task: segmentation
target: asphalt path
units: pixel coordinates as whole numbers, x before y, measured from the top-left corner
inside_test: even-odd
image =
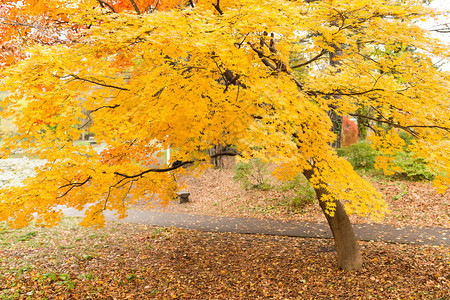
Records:
[[[289,222],[277,220],[248,218],[242,217],[223,217],[199,215],[182,214],[148,210],[144,211],[130,209],[126,218],[119,220],[113,212],[109,211],[105,211],[105,217],[107,221],[117,221],[136,224],[142,224],[165,227],[174,227],[215,232],[231,232],[247,234],[281,235],[284,236],[318,238],[332,238],[331,231],[326,223],[321,223],[294,221]],[[438,245],[450,246],[450,229],[439,227],[395,227],[390,225],[374,224],[354,224],[353,227],[358,240],[369,241],[380,241],[396,243]],[[83,212],[74,209],[62,208],[65,216],[79,217],[83,216]]]

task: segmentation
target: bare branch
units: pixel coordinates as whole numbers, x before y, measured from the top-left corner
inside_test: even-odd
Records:
[[[221,8],[220,7],[220,0],[217,0],[217,3],[216,4],[212,3],[212,4],[216,10],[217,10],[220,15],[223,15],[223,12]]]
[[[120,106],[121,105],[118,104],[110,106],[105,106],[99,107],[95,109],[90,112],[91,113],[95,112],[101,109],[108,108],[112,109],[116,108]]]
[[[370,90],[359,92],[342,92],[338,91],[330,93],[326,93],[318,91],[313,92],[320,95],[329,96],[357,96],[362,95],[373,92],[378,91],[385,91],[382,89],[370,89]]]
[[[60,77],[59,78],[67,77],[71,77],[77,80],[79,80],[87,82],[101,86],[106,87],[112,88],[120,90],[129,91],[129,89],[113,85],[108,84],[92,79],[83,78],[73,74],[71,74],[66,76]]]
[[[92,122],[91,113],[95,112],[101,109],[108,108],[113,109],[118,107],[121,105],[115,104],[117,105],[109,106],[105,106],[99,107],[91,111],[87,114],[88,118],[88,119],[82,126],[78,127],[79,130],[82,129]]]
[[[85,181],[81,182],[69,183],[58,188],[60,189],[64,188],[69,187],[69,189],[61,195],[56,198],[61,198],[67,195],[72,189],[76,187],[80,187],[84,185],[89,182],[92,178],[93,177],[89,176],[88,177]]]
[[[393,120],[383,117],[383,119],[377,118],[372,117],[356,113],[350,113],[349,115],[353,116],[354,117],[359,117],[374,121],[379,122],[390,125],[394,127],[402,129],[409,133],[418,139],[419,135],[411,129],[415,128],[427,128],[438,129],[450,132],[450,128],[442,126],[434,125],[402,125],[393,121]]]
[[[279,59],[271,58],[270,58],[273,62],[269,61],[269,57],[265,55],[263,50],[259,49],[252,43],[248,42],[247,44],[250,46],[253,51],[257,53],[264,65],[265,65],[275,72],[283,72],[289,75],[294,82],[300,90],[303,90],[303,85],[287,68],[286,64],[280,60]],[[273,45],[271,48],[274,49]],[[263,43],[264,45],[264,40]]]
[[[305,66],[317,60],[323,56],[323,55],[328,52],[324,49],[322,49],[322,50],[319,54],[307,61],[303,63],[301,63],[297,65],[291,66],[291,69],[293,69]]]
[[[97,0],[102,8],[106,7],[105,6],[109,8],[113,13],[116,13],[115,9],[108,3],[104,1],[100,0]]]
[[[194,163],[197,161],[205,161],[204,158],[203,160],[199,160],[187,161],[178,162],[172,166],[167,168],[154,168],[145,170],[137,174],[133,175],[129,175],[118,172],[114,172],[114,174],[128,179],[141,177],[146,174],[151,172],[158,173],[166,172],[170,171],[175,170],[183,166]],[[236,151],[232,150],[228,151],[226,151],[215,154],[209,156],[213,158],[221,156],[240,156],[241,154]]]
[[[137,15],[141,15],[141,13],[137,5],[134,0],[130,0],[130,1],[132,4],[137,14]]]
[[[404,127],[411,128],[431,128],[444,130],[450,132],[450,128],[448,127],[441,126],[435,125],[404,125]]]
[[[146,174],[152,172],[159,173],[171,171],[179,168],[185,165],[190,164],[195,162],[193,161],[184,161],[186,162],[181,162],[177,164],[174,166],[166,168],[156,168],[148,169],[137,174],[133,175],[129,175],[118,172],[114,172],[115,175],[117,175],[121,176],[125,178],[134,178],[141,177]]]

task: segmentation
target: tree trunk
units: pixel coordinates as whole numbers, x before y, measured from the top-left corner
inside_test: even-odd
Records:
[[[335,200],[336,209],[333,217],[332,217],[326,213],[326,203],[322,200],[324,195],[328,193],[325,188],[315,188],[315,192],[320,206],[327,220],[333,235],[336,249],[338,266],[346,271],[361,269],[363,261],[360,253],[358,244],[349,218],[341,202]],[[332,131],[337,135],[336,139],[331,146],[334,148],[340,148],[341,142],[342,116],[338,115],[334,110],[330,110],[328,113],[333,125]],[[330,65],[337,68],[336,73],[340,72],[339,66],[341,65],[340,57],[343,55],[342,46],[333,44],[334,52],[330,52]],[[312,170],[305,171],[304,174],[308,180],[310,180],[314,171],[314,166]]]
[[[215,168],[222,169],[224,168],[224,160],[223,156],[216,156],[218,157],[213,157],[211,160],[211,162],[214,166]],[[225,149],[225,147],[221,145],[213,145],[213,147],[209,149],[209,155],[212,156],[219,153],[223,152]]]
[[[336,134],[336,138],[334,142],[333,142],[331,146],[336,149],[341,147],[342,133],[342,116],[338,115],[335,111],[336,110],[329,110],[327,113],[329,117],[332,122],[332,126],[331,131]]]
[[[334,238],[337,255],[338,266],[346,271],[360,269],[363,261],[359,249],[355,235],[350,221],[341,202],[335,201],[336,207],[335,213],[333,217],[329,216],[325,211],[325,203],[320,200],[323,193],[324,192],[316,190],[317,197],[321,208],[324,213],[332,232]]]
[[[338,266],[346,271],[361,269],[363,261],[352,225],[346,212],[340,201],[335,201],[336,209],[333,218],[325,212],[326,204],[322,199],[328,192],[323,188],[315,188],[316,196],[320,206],[327,220],[333,235],[336,249]],[[305,172],[306,179],[310,179],[313,172],[310,170]]]
[[[342,131],[342,115],[339,115],[333,108],[327,113],[332,123],[332,127],[331,131],[336,134],[336,138],[331,146],[336,149],[341,147]],[[342,47],[335,44],[333,44],[334,52],[329,52],[329,61],[330,65],[336,68],[336,73],[340,73],[341,71],[339,67],[341,64],[340,57],[342,57],[343,53]],[[340,98],[342,96],[333,96],[336,98]]]

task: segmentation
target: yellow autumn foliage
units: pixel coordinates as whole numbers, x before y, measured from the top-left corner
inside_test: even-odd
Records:
[[[104,225],[103,209],[115,210],[120,217],[126,216],[127,207],[142,198],[155,196],[166,202],[171,200],[178,188],[172,177],[185,170],[158,165],[158,154],[170,147],[174,161],[193,162],[192,170],[208,159],[207,150],[213,145],[232,145],[244,157],[258,157],[283,165],[285,175],[293,176],[313,168],[312,186],[328,191],[322,200],[327,203],[327,213],[333,216],[336,200],[343,200],[348,212],[380,218],[386,210],[382,197],[372,186],[360,177],[344,159],[338,157],[330,145],[335,139],[327,112],[332,109],[343,115],[356,115],[357,108],[370,107],[371,114],[362,116],[390,127],[372,138],[373,144],[385,154],[377,160],[379,166],[389,172],[390,157],[402,149],[403,143],[397,132],[404,131],[416,138],[411,147],[442,175],[436,178],[436,186],[442,191],[449,185],[450,163],[449,136],[450,132],[449,73],[436,69],[430,60],[434,56],[448,57],[450,50],[414,22],[436,14],[418,1],[362,0],[293,1],[283,0],[251,1],[245,0],[195,1],[195,7],[177,5],[170,9],[138,14],[129,9],[114,13],[98,6],[97,1],[66,0],[61,6],[55,5],[48,13],[56,13],[59,6],[78,30],[71,42],[47,45],[32,42],[26,50],[27,58],[1,71],[0,89],[11,92],[2,102],[2,115],[16,119],[18,135],[2,139],[1,152],[4,158],[18,149],[28,155],[47,160],[46,164],[38,169],[35,177],[27,179],[22,187],[8,187],[0,191],[0,219],[18,227],[27,225],[35,217],[39,224],[55,225],[61,217],[57,204],[80,209],[90,204],[83,225]],[[96,153],[91,145],[74,143],[87,128],[106,149]],[[337,65],[329,63],[334,53],[338,56]]]

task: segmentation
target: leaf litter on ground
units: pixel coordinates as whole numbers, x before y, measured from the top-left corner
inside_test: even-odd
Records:
[[[268,190],[248,189],[242,189],[239,183],[233,181],[233,169],[208,169],[199,176],[188,176],[178,179],[187,184],[187,189],[190,193],[190,202],[180,205],[175,201],[161,208],[157,201],[143,202],[133,207],[142,210],[151,209],[177,213],[200,214],[218,216],[265,218],[283,220],[310,221],[324,223],[327,221],[316,202],[299,208],[291,204],[292,198],[306,196],[296,194],[291,190],[284,190],[280,188],[283,184],[273,179],[270,181],[272,188]],[[366,175],[362,176],[370,182],[383,194],[390,211],[379,223],[400,227],[407,226],[434,226],[450,228],[450,190],[443,194],[437,194],[431,182],[424,182],[400,180],[396,180],[381,176]],[[353,224],[373,224],[374,220],[351,214],[350,218]]]
[[[79,219],[66,217],[62,224],[51,229],[30,227],[17,230],[3,230],[0,234],[0,299],[268,299],[403,299],[407,298],[428,299],[444,299],[449,295],[450,256],[448,247],[407,245],[378,242],[359,242],[366,263],[360,271],[347,273],[339,271],[336,265],[333,240],[199,232],[190,230],[115,223],[107,223],[105,228],[96,230],[77,226]],[[233,171],[209,169],[199,177],[184,178],[191,193],[191,202],[181,205],[174,203],[165,207],[166,211],[213,215],[244,216],[290,220],[325,221],[316,203],[298,210],[288,205],[292,192],[274,188],[264,191],[252,189],[244,190],[232,179]],[[371,176],[367,178],[383,193],[393,213],[387,216],[381,223],[399,226],[449,226],[449,194],[436,195],[430,183],[387,180]],[[372,221],[351,216],[354,223],[368,223]],[[148,209],[146,202],[137,208]]]
[[[408,298],[425,299],[444,299],[449,295],[450,257],[448,247],[406,245],[377,242],[359,242],[365,261],[363,268],[355,272],[342,272],[336,267],[333,240],[202,232],[183,229],[154,227],[110,222],[104,229],[79,228],[77,218],[64,218],[62,224],[53,228],[25,228],[18,230],[7,230],[0,233],[0,299],[269,299],[404,299]],[[30,232],[37,232],[25,240],[20,238]]]

